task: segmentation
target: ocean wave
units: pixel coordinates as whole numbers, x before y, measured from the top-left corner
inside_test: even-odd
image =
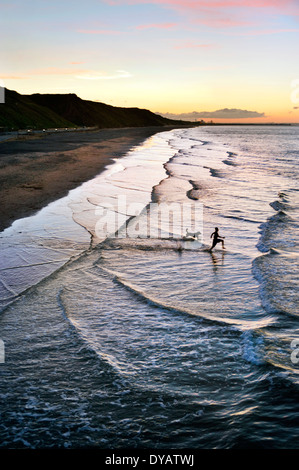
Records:
[[[298,224],[296,218],[296,210],[295,206],[292,206],[290,202],[282,202],[282,200],[277,200],[268,204],[277,212],[260,225],[260,238],[256,247],[262,252],[269,251],[271,248],[289,251],[295,248],[298,242],[295,235],[298,230]]]
[[[241,337],[243,352],[243,358],[247,361],[256,365],[260,365],[265,364],[264,344],[263,335],[258,334],[251,330],[243,332]]]
[[[181,308],[151,296],[130,282],[126,281],[118,274],[114,273],[108,269],[102,268],[111,274],[114,274],[114,282],[123,287],[151,306],[158,307],[161,309],[169,311],[175,314],[192,316],[213,324],[224,325],[229,325],[237,328],[243,331],[254,329],[263,328],[276,321],[276,318],[271,315],[258,320],[243,320],[239,318],[219,317],[212,314],[207,314],[203,311],[193,310],[189,308]]]
[[[285,213],[289,208],[290,207],[288,202],[284,198],[284,200],[275,201],[270,203],[269,205],[276,211],[278,212],[280,211]]]
[[[227,172],[224,171],[224,170],[212,168],[207,166],[202,167],[208,169],[209,169],[211,176],[217,178],[227,178]]]
[[[148,251],[177,251],[179,252],[184,250],[193,251],[205,251],[209,246],[204,244],[200,241],[186,238],[182,237],[171,237],[169,238],[110,238],[106,240],[98,247],[108,249],[124,249]]]
[[[236,157],[238,154],[234,152],[230,151],[227,151],[228,156],[231,157]]]
[[[244,216],[241,216],[224,214],[220,216],[224,218],[225,218],[238,220],[251,223],[256,224],[260,223],[260,221],[256,219],[252,219]]]
[[[201,196],[205,195],[207,194],[206,187],[202,182],[198,181],[189,180],[189,182],[192,186],[192,189],[188,190],[186,194],[189,199],[194,200],[199,200]]]
[[[299,301],[298,294],[298,281],[293,277],[293,272],[299,264],[299,256],[291,256],[280,250],[272,248],[267,253],[260,256],[255,259],[252,264],[252,268],[253,274],[259,283],[259,292],[263,308],[270,314],[284,315],[286,314],[292,317],[298,317],[298,305]]]
[[[227,160],[222,160],[223,163],[227,165],[234,166],[238,166],[238,163],[234,161],[230,160],[229,160],[225,159]]]
[[[253,273],[259,284],[259,291],[262,304],[266,311],[270,313],[275,313],[283,317],[282,325],[285,326],[285,314],[296,319],[298,316],[298,306],[299,302],[298,293],[298,280],[294,277],[294,273],[299,265],[299,257],[298,248],[299,244],[298,231],[298,224],[295,218],[289,212],[296,214],[296,206],[290,197],[290,191],[281,191],[279,194],[279,199],[269,204],[277,212],[260,226],[260,238],[256,247],[264,254],[256,258],[253,262]]]

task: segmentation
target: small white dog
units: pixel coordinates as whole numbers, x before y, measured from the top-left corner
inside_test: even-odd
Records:
[[[201,232],[200,231],[194,232],[189,232],[188,227],[186,230],[186,237],[188,238],[192,237],[191,238],[195,240],[196,238],[198,241],[200,234],[201,236]]]

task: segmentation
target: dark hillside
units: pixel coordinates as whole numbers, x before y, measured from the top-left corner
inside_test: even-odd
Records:
[[[35,94],[28,97],[35,103],[48,108],[55,112],[65,119],[74,123],[80,126],[107,128],[146,126],[165,125],[170,124],[174,122],[144,109],[134,108],[128,108],[116,107],[102,103],[84,100],[80,99],[76,94],[59,94],[55,95],[49,94]]]
[[[5,103],[0,104],[0,128],[15,129],[38,128],[38,129],[58,127],[76,127],[75,125],[59,115],[52,110],[33,101],[29,97],[20,94],[15,91],[5,89]]]

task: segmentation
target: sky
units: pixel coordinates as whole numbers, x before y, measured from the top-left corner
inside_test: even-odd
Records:
[[[23,94],[42,93],[76,93],[80,98],[118,106],[146,108],[154,112],[178,119],[201,120],[219,122],[299,122],[299,66],[298,55],[299,33],[299,0],[64,0],[0,0],[0,85]]]

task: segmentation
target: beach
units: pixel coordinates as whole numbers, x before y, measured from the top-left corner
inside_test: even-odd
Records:
[[[13,221],[33,214],[49,203],[64,196],[71,190],[100,173],[105,167],[115,159],[122,157],[128,150],[138,145],[147,138],[156,133],[167,128],[151,127],[108,129],[88,131],[53,133],[38,137],[24,136],[0,143],[0,196],[1,200],[0,215],[0,232],[9,226]]]

